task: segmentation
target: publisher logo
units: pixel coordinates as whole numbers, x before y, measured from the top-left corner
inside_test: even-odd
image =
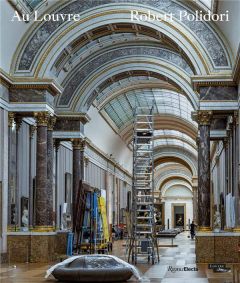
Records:
[[[168,269],[168,271],[173,272],[171,273],[186,271],[186,272],[189,271],[198,271],[198,268],[196,267],[185,267],[187,266],[183,267],[177,267],[169,266]]]

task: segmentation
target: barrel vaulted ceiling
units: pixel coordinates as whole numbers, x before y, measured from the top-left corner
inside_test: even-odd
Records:
[[[199,94],[192,88],[192,77],[197,76],[204,76],[220,74],[230,74],[232,66],[230,49],[216,26],[211,23],[196,21],[190,22],[186,20],[179,21],[179,11],[194,14],[193,6],[187,6],[185,1],[169,0],[74,0],[70,1],[59,1],[44,13],[79,13],[82,17],[79,22],[37,22],[32,25],[17,48],[11,67],[12,76],[19,77],[41,79],[53,79],[63,91],[55,100],[56,113],[87,113],[91,106],[95,107],[117,134],[130,146],[132,138],[132,132],[133,110],[135,106],[150,105],[154,100],[155,110],[155,126],[157,135],[155,140],[156,156],[156,166],[163,162],[176,162],[191,170],[192,176],[197,175],[196,162],[197,154],[194,140],[197,134],[197,124],[191,120],[191,112],[199,108]],[[171,13],[175,15],[173,22],[141,22],[131,19],[130,9],[145,13],[149,10],[153,13]],[[210,6],[210,1],[202,0],[205,6]]]

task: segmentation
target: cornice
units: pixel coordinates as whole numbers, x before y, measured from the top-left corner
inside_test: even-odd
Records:
[[[84,124],[89,123],[91,119],[89,115],[85,113],[77,113],[61,112],[57,112],[56,110],[55,114],[56,113],[57,118],[62,119],[74,120],[78,119]]]
[[[56,83],[53,79],[30,78],[20,77],[15,77],[11,76],[5,72],[5,71],[0,68],[0,84],[2,84],[11,89],[38,89],[42,90],[44,89],[50,91],[53,96],[61,94],[63,90],[61,86]]]
[[[217,75],[199,76],[192,76],[191,79],[193,88],[195,91],[199,91],[200,87],[209,86],[236,86],[236,82],[233,79],[232,75],[230,74],[226,74],[224,75]]]

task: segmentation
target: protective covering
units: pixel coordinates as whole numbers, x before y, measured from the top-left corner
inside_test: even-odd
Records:
[[[51,273],[56,279],[63,281],[88,282],[114,282],[125,281],[131,278],[133,274],[138,280],[142,280],[140,273],[135,267],[128,263],[122,260],[115,256],[109,255],[80,255],[78,256],[74,256],[64,261],[53,266],[48,270],[47,270],[45,278],[49,277]]]

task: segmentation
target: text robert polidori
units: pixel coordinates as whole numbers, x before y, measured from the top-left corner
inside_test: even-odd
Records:
[[[172,18],[176,18],[182,21],[204,21],[208,22],[209,21],[213,21],[217,22],[218,21],[222,22],[224,21],[228,22],[229,20],[229,11],[224,12],[226,13],[218,14],[212,14],[209,10],[206,14],[202,11],[197,11],[194,13],[190,13],[186,11],[181,11],[180,10],[178,14],[170,13],[153,13],[150,9],[147,13],[143,13],[136,10],[131,10],[131,20],[134,21],[152,22],[153,21],[167,21],[171,22],[175,19]]]

